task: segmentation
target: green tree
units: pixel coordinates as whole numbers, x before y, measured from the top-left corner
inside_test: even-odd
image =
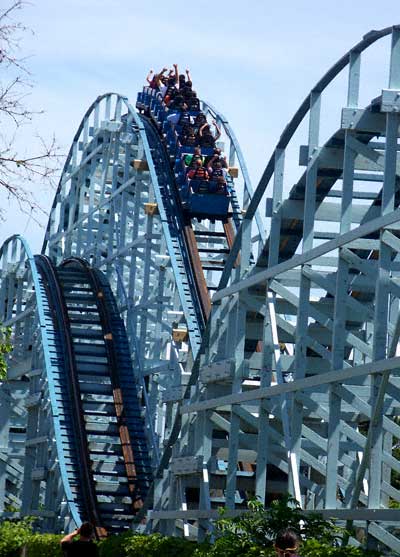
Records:
[[[223,511],[220,519],[216,523],[216,539],[214,544],[208,548],[199,549],[196,553],[196,557],[271,557],[276,555],[273,545],[274,539],[281,530],[288,528],[295,530],[303,539],[300,553],[302,557],[318,557],[322,555],[330,557],[369,557],[381,555],[376,552],[368,552],[365,548],[347,547],[341,547],[340,542],[345,530],[336,526],[332,520],[325,520],[320,514],[305,512],[300,508],[296,500],[288,496],[276,501],[273,501],[269,509],[264,509],[260,502],[254,501],[249,502],[249,512],[234,518],[226,518]]]
[[[0,324],[0,381],[4,381],[7,377],[7,363],[6,356],[12,351],[11,336],[11,327],[6,327]]]
[[[0,524],[0,557],[19,557],[23,546],[27,543],[32,534],[31,518],[15,522],[6,520]]]
[[[31,535],[26,545],[26,557],[63,557],[60,541],[63,536],[58,534],[40,534],[36,533]]]

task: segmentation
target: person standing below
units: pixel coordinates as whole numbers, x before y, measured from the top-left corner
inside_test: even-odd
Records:
[[[300,539],[296,532],[290,529],[282,530],[276,537],[274,548],[275,546],[276,554],[280,557],[299,557],[298,552],[300,544]]]
[[[98,557],[98,549],[93,540],[94,532],[94,526],[89,522],[84,522],[80,527],[62,538],[61,542],[61,547],[66,557]],[[77,535],[81,536],[79,540],[73,540]]]

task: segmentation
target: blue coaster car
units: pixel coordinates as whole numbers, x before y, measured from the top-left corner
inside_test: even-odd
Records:
[[[230,197],[228,194],[226,188],[219,188],[215,182],[207,182],[191,180],[180,187],[180,192],[181,200],[183,209],[188,216],[200,219],[219,220],[226,220],[229,216]]]
[[[189,180],[186,175],[187,169],[183,161],[185,155],[194,154],[194,147],[180,144],[179,135],[181,128],[180,124],[172,125],[167,118],[168,113],[165,109],[160,94],[153,89],[146,87],[138,94],[136,106],[140,110],[147,110],[160,131],[164,136],[168,152],[173,166],[182,208],[188,218],[208,219],[212,221],[219,220],[225,220],[231,216],[230,203],[229,184],[221,184],[211,181]],[[202,155],[205,157],[213,155],[214,149],[202,147]],[[193,118],[198,115],[198,111],[186,113]]]

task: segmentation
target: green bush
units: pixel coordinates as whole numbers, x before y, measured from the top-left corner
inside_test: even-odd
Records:
[[[336,547],[319,541],[314,539],[311,539],[306,541],[302,544],[300,553],[302,557],[318,557],[323,555],[325,557],[379,557],[382,553],[367,551],[365,549],[352,546]]]
[[[303,557],[379,557],[379,552],[369,552],[365,549],[348,546],[340,547],[341,537],[345,534],[344,530],[337,527],[333,521],[323,519],[318,513],[304,513],[295,500],[288,497],[272,503],[270,509],[266,510],[256,501],[249,502],[249,513],[233,518],[227,518],[222,511],[220,519],[215,523],[213,535],[216,542],[199,544],[180,538],[163,536],[159,534],[141,535],[130,532],[111,536],[99,542],[100,557],[277,557],[272,543],[278,532],[285,528],[292,528],[300,534],[304,540],[299,553]],[[16,522],[6,521],[0,524],[0,557],[20,557],[22,547],[26,547],[26,557],[62,557],[60,543],[61,535],[32,533],[31,518]]]
[[[158,534],[153,534],[149,535],[135,535],[128,538],[125,547],[126,557],[192,557],[197,547],[197,544],[182,538],[172,537],[165,537]]]
[[[126,557],[126,547],[130,539],[134,536],[134,532],[127,532],[117,535],[112,535],[104,539],[99,542],[99,553],[100,557]]]
[[[15,522],[6,520],[0,524],[0,557],[19,557],[22,548],[29,540],[32,534],[31,519],[26,519]]]
[[[132,532],[127,532],[122,534],[110,536],[99,543],[99,549],[100,557],[191,557],[195,555],[195,551],[200,545],[182,538],[161,536],[160,534],[142,535],[136,534]]]
[[[216,539],[215,543],[209,546],[200,547],[194,552],[194,557],[272,557],[276,557],[276,553],[272,546],[268,547],[257,545],[256,543],[252,543],[239,536],[232,535],[230,536],[223,536]]]
[[[60,542],[62,536],[55,534],[38,534],[38,533],[30,536],[26,546],[26,557],[62,557],[62,552]]]
[[[6,327],[0,323],[0,381],[5,381],[7,378],[7,361],[6,356],[12,351],[13,347],[11,343],[11,337],[12,331],[11,327]]]

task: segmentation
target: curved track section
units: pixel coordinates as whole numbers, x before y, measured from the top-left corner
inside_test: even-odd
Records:
[[[16,321],[20,336],[26,334],[26,314],[30,315],[30,326],[40,334],[33,335],[34,345],[18,346],[21,357],[19,385],[25,385],[24,403],[28,415],[21,421],[20,434],[25,433],[24,477],[20,497],[23,513],[41,516],[48,529],[77,524],[89,519],[96,527],[98,535],[129,528],[148,491],[152,476],[143,420],[132,370],[129,347],[124,325],[117,311],[114,297],[103,274],[93,270],[83,260],[69,259],[58,268],[44,255],[32,257],[24,240],[14,236],[2,250],[3,263],[6,255],[19,256],[12,264],[18,278],[13,287],[22,279],[28,287],[26,300],[21,292],[17,300],[9,289],[14,303],[24,304],[25,319]]]
[[[35,261],[40,277],[41,287],[45,293],[44,309],[46,314],[46,328],[50,343],[49,350],[54,354],[53,359],[56,364],[53,378],[55,386],[53,395],[56,405],[55,410],[60,417],[60,421],[57,425],[60,429],[60,435],[62,439],[62,445],[58,447],[59,452],[63,454],[65,460],[62,464],[64,475],[69,478],[65,488],[74,500],[72,511],[76,521],[81,516],[100,526],[99,517],[93,479],[90,473],[90,461],[87,445],[80,391],[79,379],[68,313],[63,294],[63,289],[57,274],[50,261],[44,256],[36,256]]]
[[[60,361],[60,372],[56,380],[58,388],[55,393],[63,443],[62,451],[65,459],[65,473],[80,520],[89,520],[96,525],[99,533],[128,528],[147,492],[152,476],[137,390],[132,380],[132,370],[124,325],[117,312],[113,295],[104,277],[99,272],[93,271],[83,260],[71,259],[66,261],[56,270],[47,256],[36,256],[35,260],[45,288],[48,306],[53,322],[53,329],[47,324],[55,340],[53,349]]]

